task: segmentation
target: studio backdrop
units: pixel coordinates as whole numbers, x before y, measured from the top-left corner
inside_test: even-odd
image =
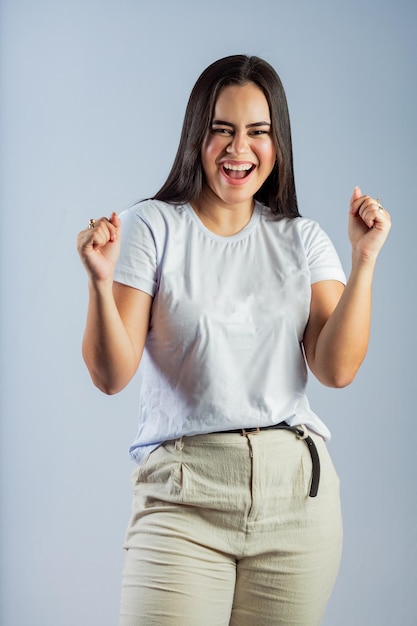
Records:
[[[179,0],[1,0],[1,198],[1,580],[0,621],[3,626],[114,626],[117,622],[123,551],[121,546],[130,511],[130,475],[134,468],[127,451],[136,431],[137,388],[134,380],[123,393],[108,398],[93,387],[80,355],[87,302],[87,279],[76,252],[76,235],[92,218],[122,210],[134,201],[154,194],[166,177],[175,154],[188,94],[198,75],[211,62],[228,54],[247,53],[263,57],[278,70],[287,92],[293,132],[296,182],[301,215],[317,220],[333,239],[347,273],[351,267],[346,214],[354,185],[380,199],[393,215],[392,233],[380,256],[375,280],[372,336],[369,354],[354,384],[342,390],[327,389],[311,380],[309,402],[333,432],[329,447],[341,480],[345,542],[340,574],[324,620],[324,626],[412,626],[417,623],[416,590],[415,389],[416,220],[417,174],[416,145],[417,6],[413,0],[267,0],[231,2]]]

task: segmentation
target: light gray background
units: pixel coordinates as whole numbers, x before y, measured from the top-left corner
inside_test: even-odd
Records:
[[[354,184],[379,197],[394,216],[392,234],[380,257],[375,284],[373,331],[369,354],[354,384],[344,390],[330,390],[311,382],[311,403],[333,432],[330,449],[341,478],[345,528],[345,546],[340,575],[324,621],[325,626],[411,626],[417,623],[415,582],[416,574],[415,405],[411,398],[415,388],[416,150],[416,3],[412,0],[315,0],[213,2],[146,0],[3,0],[1,7],[1,324],[1,572],[0,622],[4,626],[113,626],[117,621],[123,537],[130,510],[130,461],[126,450],[136,430],[136,383],[116,397],[106,397],[93,388],[79,353],[87,300],[86,278],[75,251],[76,234],[94,216],[106,215],[156,191],[165,178],[174,156],[188,94],[202,68],[223,55],[245,52],[261,55],[276,67],[286,87],[292,120],[297,184],[301,213],[318,220],[334,240],[347,271],[350,257],[346,228],[348,203]]]

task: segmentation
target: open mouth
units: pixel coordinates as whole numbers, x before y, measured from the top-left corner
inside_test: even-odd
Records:
[[[225,175],[230,178],[236,180],[245,178],[252,172],[255,167],[252,163],[238,163],[240,164],[234,163],[226,162],[222,164],[222,168]]]

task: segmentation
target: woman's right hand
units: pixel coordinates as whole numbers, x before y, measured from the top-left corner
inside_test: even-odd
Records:
[[[89,277],[92,281],[105,282],[113,279],[114,270],[120,251],[121,221],[114,211],[108,219],[103,217],[95,221],[93,228],[89,227],[79,233],[77,241],[78,252]]]

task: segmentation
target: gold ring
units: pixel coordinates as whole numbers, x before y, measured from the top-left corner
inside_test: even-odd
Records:
[[[95,226],[96,221],[95,219],[91,219],[89,220],[88,229],[93,229]]]
[[[384,211],[385,210],[381,203],[380,202],[380,201],[377,197],[376,201],[378,210],[380,211]]]

